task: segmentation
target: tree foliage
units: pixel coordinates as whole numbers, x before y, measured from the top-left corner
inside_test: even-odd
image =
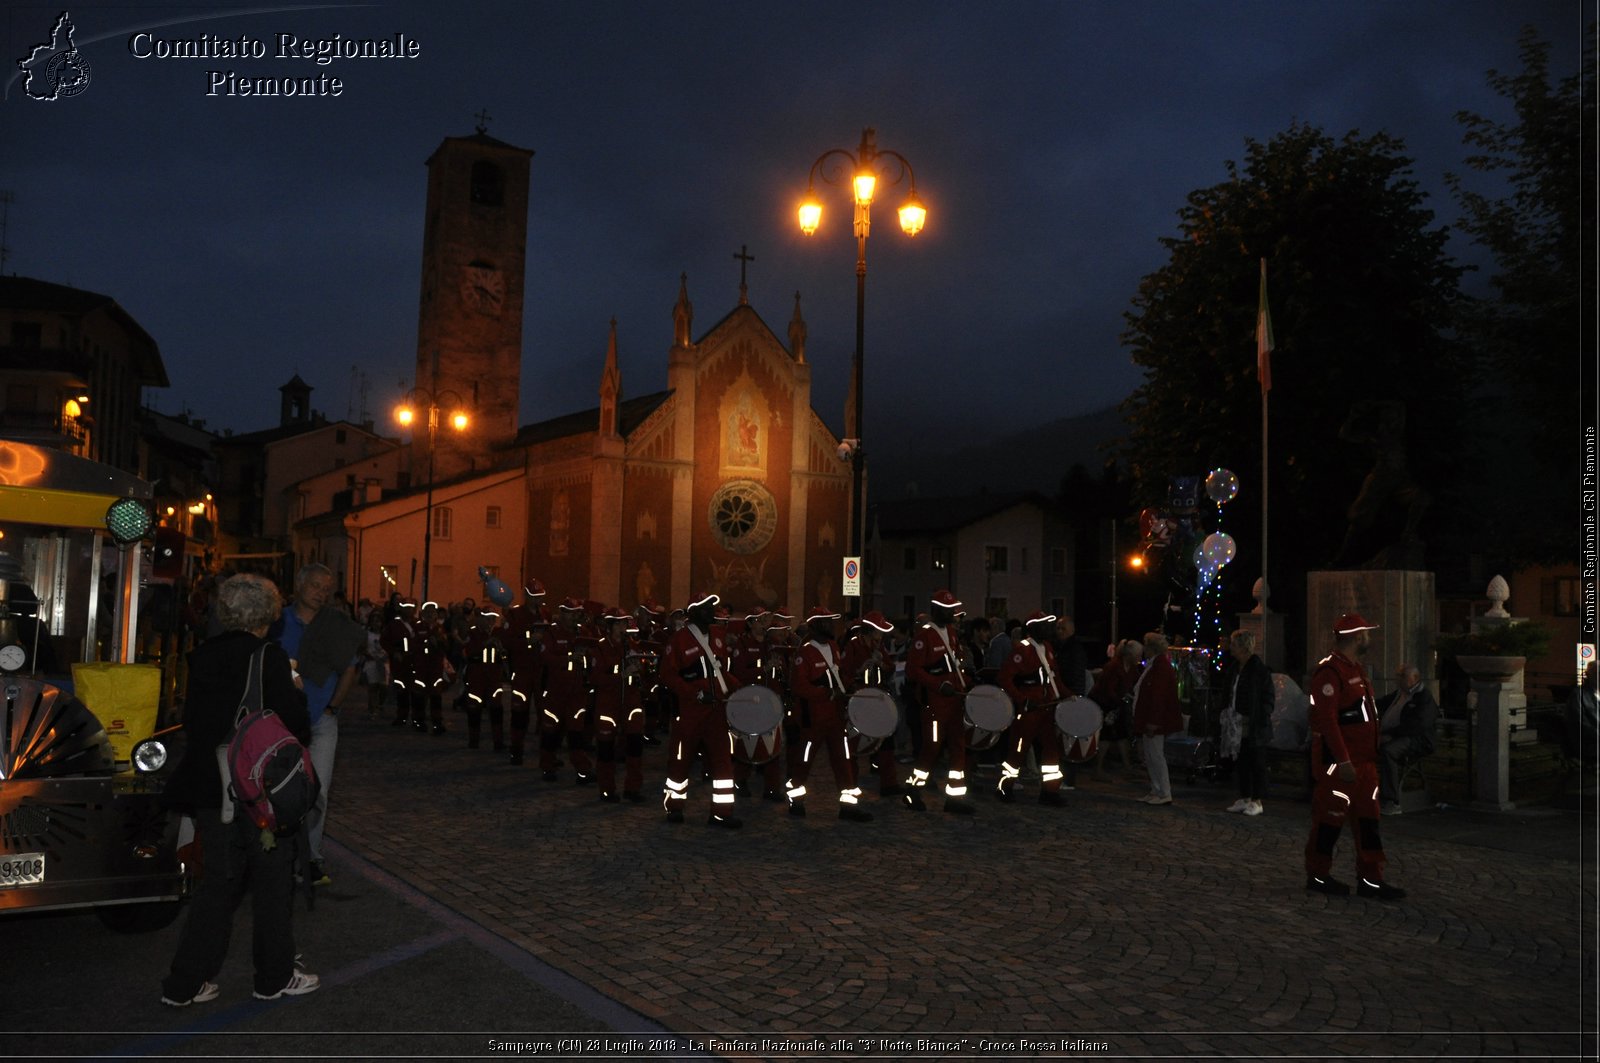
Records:
[[[1504,180],[1498,195],[1471,189],[1459,174],[1447,178],[1464,214],[1458,226],[1493,255],[1492,296],[1466,306],[1464,334],[1478,359],[1481,413],[1473,420],[1494,438],[1486,450],[1488,491],[1500,503],[1484,512],[1490,558],[1497,563],[1570,562],[1576,554],[1579,439],[1575,427],[1582,402],[1593,400],[1573,387],[1577,360],[1594,358],[1592,335],[1586,343],[1582,327],[1596,317],[1594,278],[1582,266],[1595,261],[1595,27],[1589,27],[1581,70],[1552,84],[1549,45],[1529,28],[1519,37],[1520,73],[1488,72],[1488,83],[1513,107],[1515,122],[1499,123],[1472,112],[1459,112],[1465,143],[1474,151],[1464,162],[1476,172]]]
[[[1226,163],[1227,181],[1191,193],[1179,213],[1179,236],[1162,239],[1170,260],[1143,280],[1128,314],[1124,339],[1146,379],[1122,407],[1131,428],[1123,451],[1145,505],[1163,501],[1168,477],[1226,467],[1240,475],[1241,489],[1226,515],[1240,546],[1233,585],[1248,587],[1258,571],[1262,413],[1254,353],[1260,258],[1268,259],[1269,299],[1276,340],[1270,399],[1271,551],[1275,600],[1289,608],[1307,569],[1327,565],[1341,552],[1347,512],[1374,460],[1372,453],[1340,439],[1340,428],[1359,399],[1399,399],[1406,405],[1409,471],[1434,497],[1434,512],[1450,504],[1443,476],[1460,421],[1458,352],[1449,337],[1455,318],[1460,270],[1446,253],[1447,232],[1425,206],[1400,142],[1386,134],[1333,136],[1298,123],[1264,143],[1248,139],[1243,163]]]

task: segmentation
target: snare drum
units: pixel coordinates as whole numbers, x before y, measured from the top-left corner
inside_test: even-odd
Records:
[[[1103,712],[1097,704],[1088,698],[1071,698],[1058,704],[1055,710],[1055,724],[1062,737],[1065,755],[1068,761],[1075,763],[1083,763],[1094,759],[1098,750],[1098,740],[1103,721]]]
[[[998,686],[982,684],[972,688],[965,699],[966,741],[968,749],[981,750],[990,749],[1002,740],[1015,718],[1015,710],[1008,695]]]
[[[846,707],[848,743],[852,756],[868,756],[875,753],[884,740],[894,734],[899,722],[899,710],[891,695],[879,688],[865,687],[853,694]]]
[[[726,702],[726,716],[732,741],[732,754],[735,760],[752,765],[764,764],[776,757],[781,750],[782,723],[784,714],[781,700],[775,692],[763,686],[754,685],[738,688]]]

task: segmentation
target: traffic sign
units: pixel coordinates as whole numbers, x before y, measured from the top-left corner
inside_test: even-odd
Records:
[[[843,562],[843,585],[842,594],[847,597],[861,597],[861,576],[860,557],[844,557]]]

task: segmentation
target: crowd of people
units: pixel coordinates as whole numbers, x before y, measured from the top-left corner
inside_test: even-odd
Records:
[[[874,775],[880,800],[923,813],[941,770],[942,810],[969,816],[968,753],[998,760],[995,799],[1016,801],[1030,760],[1037,766],[1040,804],[1059,807],[1081,767],[1103,778],[1107,751],[1117,750],[1124,770],[1134,771],[1133,739],[1150,782],[1145,804],[1172,805],[1166,739],[1187,729],[1171,649],[1160,631],[1108,647],[1104,666],[1091,671],[1070,617],[1037,612],[1022,621],[972,620],[949,590],[940,590],[903,630],[874,609],[851,623],[823,605],[799,612],[761,606],[733,613],[712,593],[670,611],[652,600],[630,610],[568,596],[551,610],[543,584],[531,579],[516,605],[422,602],[397,594],[384,604],[343,602],[325,565],[302,567],[287,606],[268,579],[241,574],[218,586],[215,634],[192,653],[185,725],[192,739],[174,794],[194,815],[208,873],[163,991],[169,1005],[211,999],[227,940],[218,920],[247,889],[255,895],[257,995],[268,999],[313,991],[317,978],[284,966],[293,953],[289,914],[293,860],[256,851],[247,829],[228,826],[228,800],[207,762],[233,717],[248,655],[266,644],[264,689],[308,748],[322,790],[303,832],[311,883],[329,883],[320,845],[333,780],[339,709],[356,683],[365,681],[370,715],[392,706],[392,725],[445,736],[447,702],[465,718],[466,745],[479,749],[487,717],[489,748],[521,766],[532,734],[543,779],[555,783],[569,761],[576,784],[594,786],[601,802],[644,802],[643,754],[646,745],[666,741],[669,764],[661,798],[668,823],[684,822],[692,775],[710,781],[709,825],[737,829],[736,798],[755,791],[799,817],[808,814],[810,772],[826,750],[842,820],[871,822],[860,782]],[[1351,613],[1336,622],[1334,650],[1312,674],[1313,827],[1306,848],[1307,890],[1349,893],[1328,871],[1344,823],[1353,822],[1360,894],[1393,901],[1405,893],[1385,882],[1377,818],[1397,764],[1414,751],[1409,723],[1426,713],[1425,689],[1408,668],[1396,697],[1380,707],[1359,662],[1373,626]],[[1238,775],[1240,797],[1227,811],[1261,814],[1274,686],[1249,631],[1227,639],[1211,691]],[[909,751],[897,752],[896,732],[909,738]]]

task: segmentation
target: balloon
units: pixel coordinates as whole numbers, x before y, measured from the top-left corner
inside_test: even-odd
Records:
[[[492,602],[503,607],[509,607],[513,600],[513,593],[510,587],[497,577],[491,575],[486,567],[480,567],[478,571],[479,578],[484,582],[486,597]]]
[[[1237,547],[1233,538],[1225,532],[1214,532],[1206,537],[1199,549],[1206,563],[1215,568],[1220,568],[1233,560],[1236,555]]]
[[[1232,471],[1220,468],[1211,472],[1206,479],[1205,484],[1206,494],[1211,500],[1219,505],[1231,500],[1238,494],[1238,478]]]

